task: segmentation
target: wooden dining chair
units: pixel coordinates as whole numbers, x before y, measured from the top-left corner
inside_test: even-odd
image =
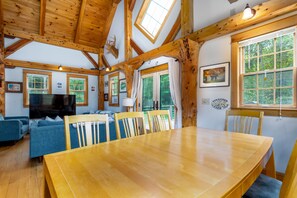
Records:
[[[285,198],[292,198],[297,197],[297,141],[296,141],[291,155],[287,166],[284,178],[282,182],[273,178],[261,174],[254,183],[245,194],[243,197],[246,198],[260,198],[258,197],[267,198],[272,198],[276,197]]]
[[[238,132],[249,134],[251,133],[253,123],[255,119],[258,119],[257,135],[262,135],[262,124],[263,122],[264,112],[260,111],[242,110],[227,110],[226,112],[225,125],[225,131],[229,131]],[[228,125],[230,121],[231,125]]]
[[[105,123],[105,125],[106,141],[110,141],[109,123],[107,114],[91,114],[87,115],[64,116],[65,131],[66,143],[66,150],[70,150],[71,148],[70,126],[71,123],[76,129],[79,147],[82,147],[100,143],[100,133],[102,133],[105,131],[100,131],[100,127],[98,126],[102,123]]]
[[[137,136],[139,135],[146,134],[145,124],[144,117],[144,113],[142,112],[125,112],[121,113],[116,113],[115,116],[115,123],[116,129],[117,139],[121,139],[122,137],[121,135],[123,130],[126,137],[126,138],[131,137]],[[120,124],[122,124],[122,127],[120,127]]]
[[[153,111],[149,111],[147,112],[148,116],[148,120],[149,124],[150,132],[158,132],[172,129],[171,119],[169,110],[155,110]]]

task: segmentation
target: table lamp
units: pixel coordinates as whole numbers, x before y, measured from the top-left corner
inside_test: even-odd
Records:
[[[122,105],[126,107],[127,107],[127,111],[130,112],[128,111],[132,111],[134,104],[133,103],[133,99],[131,98],[124,98],[123,101]]]

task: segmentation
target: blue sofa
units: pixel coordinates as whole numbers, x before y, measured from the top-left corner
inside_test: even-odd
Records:
[[[23,136],[29,132],[29,117],[25,116],[19,116],[7,117],[3,117],[1,114],[0,117],[0,142],[5,141],[17,141],[24,137]]]
[[[39,157],[48,154],[65,150],[66,146],[65,145],[64,121],[54,121],[56,122],[50,121],[42,120],[39,121],[37,126],[31,128],[30,133],[30,158]],[[76,129],[70,124],[70,128],[71,146],[73,148],[78,148],[78,143]],[[116,140],[116,135],[115,126],[114,122],[109,122],[110,138],[112,140]],[[100,142],[106,142],[105,133],[100,133]],[[100,131],[105,131],[105,124],[100,124]]]

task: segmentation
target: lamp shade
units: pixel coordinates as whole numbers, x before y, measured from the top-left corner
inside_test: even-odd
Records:
[[[126,107],[131,107],[135,104],[133,104],[133,99],[131,98],[124,98],[123,101],[122,105]]]

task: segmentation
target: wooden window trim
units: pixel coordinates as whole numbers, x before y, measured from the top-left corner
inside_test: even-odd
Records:
[[[67,74],[67,94],[71,93],[70,92],[70,78],[79,78],[84,79],[86,83],[85,86],[84,103],[76,103],[76,106],[88,106],[88,76],[83,75]]]
[[[119,105],[119,80],[120,82],[119,76],[119,72],[114,72],[116,73],[113,73],[109,75],[108,76],[108,83],[109,81],[108,85],[109,95],[108,93],[109,101],[109,106],[113,106],[118,107]],[[113,104],[112,101],[111,87],[110,84],[111,80],[110,79],[114,77],[118,77],[118,87],[117,85],[118,89],[118,93],[117,95],[118,99],[118,103],[117,104]]]
[[[32,70],[23,70],[23,91],[24,89],[23,94],[23,106],[24,108],[28,108],[29,107],[29,103],[27,95],[27,75],[30,74],[43,75],[47,75],[48,77],[48,84],[49,82],[48,89],[48,94],[51,94],[52,92],[52,74],[51,72],[47,72]],[[28,100],[28,105],[27,103]]]
[[[144,0],[144,1],[139,12],[134,24],[139,30],[141,32],[154,44],[156,41],[167,20],[176,2],[176,0],[174,0],[165,18],[164,19],[163,23],[161,24],[160,28],[157,33],[155,37],[153,37],[141,26],[141,22],[144,16],[151,1],[152,0]]]
[[[168,70],[168,63],[167,63],[160,65],[146,69],[139,71],[141,72],[141,76],[144,75],[153,73],[162,71],[167,70]]]
[[[265,116],[278,116],[293,117],[297,117],[297,107],[282,107],[280,111],[279,107],[275,108],[267,107],[269,108],[249,107],[241,106],[240,97],[241,92],[240,92],[242,84],[240,76],[239,59],[239,42],[245,40],[267,34],[287,28],[292,27],[297,25],[297,14],[289,17],[282,19],[276,21],[244,32],[234,35],[231,38],[232,42],[231,47],[231,61],[232,65],[231,84],[232,84],[231,89],[231,109],[249,109],[253,110],[264,111]],[[296,79],[296,59],[295,61],[295,66],[293,70]],[[295,84],[295,89],[294,91],[296,97],[297,95],[296,81]],[[297,50],[295,46],[295,54]],[[293,99],[296,101],[296,98]]]

